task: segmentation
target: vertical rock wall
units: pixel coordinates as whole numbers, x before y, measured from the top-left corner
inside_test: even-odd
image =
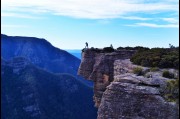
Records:
[[[109,53],[105,53],[97,52],[93,50],[89,49],[87,49],[83,52],[82,53],[82,58],[80,66],[78,72],[78,74],[89,80],[92,80],[94,83],[94,97],[93,97],[95,104],[96,107],[99,107],[101,100],[103,92],[105,91],[107,86],[113,81],[114,73],[114,61],[118,59],[129,59],[135,51],[120,51]]]

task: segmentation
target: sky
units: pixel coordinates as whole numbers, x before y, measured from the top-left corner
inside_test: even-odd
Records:
[[[61,49],[81,49],[85,47],[85,42],[88,42],[89,47],[99,48],[108,47],[112,44],[114,48],[130,46],[130,47],[141,46],[152,48],[153,47],[169,47],[169,43],[175,46],[179,46],[179,0],[27,0],[1,0],[1,33],[11,36],[28,36],[33,37],[44,38],[49,41],[53,45]]]

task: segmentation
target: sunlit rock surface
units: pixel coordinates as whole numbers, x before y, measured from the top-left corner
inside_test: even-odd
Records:
[[[84,77],[89,80],[92,80],[94,83],[94,99],[95,105],[98,109],[98,115],[97,119],[178,119],[178,108],[176,104],[168,102],[162,97],[163,89],[166,85],[166,80],[170,80],[159,75],[154,73],[153,72],[152,77],[148,78],[141,76],[137,76],[132,73],[133,68],[138,66],[132,64],[129,59],[136,52],[131,50],[124,50],[105,53],[107,52],[97,51],[93,49],[85,49],[82,53],[82,58],[80,66],[78,72],[78,74]],[[148,68],[143,68],[143,71],[148,71]]]

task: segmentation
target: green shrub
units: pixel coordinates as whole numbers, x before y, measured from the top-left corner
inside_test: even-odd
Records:
[[[104,47],[103,50],[105,52],[114,52],[115,51],[114,48],[110,47]]]
[[[175,68],[178,69],[179,69],[179,59],[175,60],[173,63]]]
[[[118,47],[117,50],[124,50],[124,47]]]
[[[169,68],[174,68],[179,69],[179,47],[177,47],[172,49],[166,48],[159,48],[145,49],[139,48],[138,50],[130,59],[134,64],[141,65],[147,67],[152,67]]]
[[[133,69],[133,73],[139,75],[137,76],[143,75],[143,69],[140,67],[136,67]]]
[[[117,50],[135,50],[142,51],[149,50],[149,48],[140,46],[132,47],[126,46],[128,47],[118,47]]]
[[[142,60],[141,63],[142,66],[146,66],[150,63],[146,60]]]
[[[164,70],[162,76],[166,78],[174,78],[174,74],[169,72],[170,71],[165,70],[165,72]]]
[[[150,70],[152,72],[159,71],[159,68],[157,67],[151,67]]]
[[[167,86],[166,87],[164,96],[167,101],[173,102],[177,102],[179,99],[179,79],[174,79],[176,80],[168,80],[167,82]]]

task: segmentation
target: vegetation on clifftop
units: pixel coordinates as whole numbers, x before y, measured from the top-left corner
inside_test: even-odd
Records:
[[[102,49],[95,48],[91,47],[90,50],[100,53],[108,53],[121,50],[128,50],[137,51],[130,59],[134,64],[143,66],[148,67],[152,67],[153,69],[151,70],[158,70],[158,68],[172,68],[179,69],[179,47],[175,47],[171,45],[170,48],[150,48],[152,49],[145,47],[140,46],[132,47],[119,47],[116,49],[115,49],[112,47],[105,47]],[[81,50],[83,52],[87,49],[85,48]]]
[[[177,48],[157,48],[147,49],[143,49],[143,48],[139,50],[134,54],[130,60],[135,64],[144,66],[149,67],[153,67],[168,68],[172,68],[179,69],[179,47],[175,47]]]

